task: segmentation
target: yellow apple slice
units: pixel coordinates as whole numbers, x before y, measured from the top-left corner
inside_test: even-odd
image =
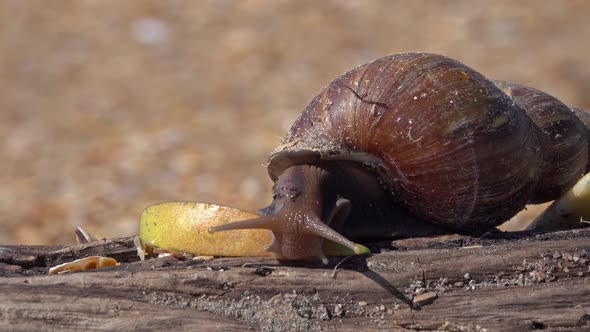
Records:
[[[254,229],[220,232],[212,234],[207,231],[209,227],[258,217],[258,215],[237,209],[213,204],[193,202],[166,202],[149,206],[142,213],[140,225],[140,238],[143,242],[159,248],[194,254],[220,256],[272,256],[265,249],[272,241],[271,231]],[[324,248],[325,254],[331,256],[352,255],[353,253],[350,249],[329,241],[325,241]],[[363,254],[368,254],[371,250],[360,245]]]

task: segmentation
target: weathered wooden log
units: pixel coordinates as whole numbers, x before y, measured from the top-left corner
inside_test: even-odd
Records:
[[[590,327],[590,230],[585,229],[538,235],[524,235],[501,239],[481,239],[459,236],[412,239],[374,245],[374,256],[347,258],[334,274],[335,259],[328,265],[283,265],[270,258],[246,258],[178,259],[170,257],[138,261],[132,239],[112,239],[72,247],[54,246],[0,246],[0,330],[22,331],[69,330],[243,330],[316,330],[320,329],[357,330],[391,329],[406,330],[492,331],[534,329],[587,331]],[[78,258],[97,254],[117,258],[122,265],[96,270],[47,275],[48,267]],[[421,311],[404,304],[404,296],[414,297],[414,303],[421,303]]]

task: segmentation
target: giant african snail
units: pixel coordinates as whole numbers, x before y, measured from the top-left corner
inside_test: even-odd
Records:
[[[314,98],[295,122],[281,144],[269,157],[268,172],[275,184],[272,204],[260,211],[261,217],[210,228],[210,232],[238,229],[270,229],[275,241],[266,249],[282,259],[326,259],[322,251],[322,240],[328,239],[358,251],[356,244],[348,239],[403,237],[439,233],[451,230],[474,233],[485,231],[507,220],[529,203],[556,199],[588,170],[588,131],[570,108],[555,98],[535,89],[511,83],[490,81],[481,74],[459,62],[440,55],[417,53],[407,53],[387,56],[354,68],[336,79]]]

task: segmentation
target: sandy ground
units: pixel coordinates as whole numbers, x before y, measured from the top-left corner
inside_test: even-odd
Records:
[[[82,224],[102,238],[136,234],[140,212],[149,204],[169,200],[191,200],[224,204],[252,210],[269,203],[271,183],[262,164],[301,110],[331,80],[351,67],[390,53],[421,51],[440,53],[460,60],[490,77],[514,81],[538,87],[569,103],[590,109],[590,26],[588,1],[143,1],[37,1],[5,0],[0,2],[0,211],[0,244],[74,243],[72,228]]]

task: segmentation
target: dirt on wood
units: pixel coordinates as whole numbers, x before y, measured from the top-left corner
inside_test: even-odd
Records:
[[[329,265],[278,262],[267,258],[203,258],[188,256],[179,259],[171,256],[139,261],[131,238],[107,240],[71,247],[14,246],[0,247],[0,330],[120,330],[141,330],[172,329],[179,331],[200,329],[286,331],[323,330],[498,331],[542,329],[550,331],[587,331],[590,327],[590,229],[545,234],[492,235],[485,239],[455,235],[443,237],[411,239],[370,245],[375,255],[366,257],[332,258]],[[47,275],[48,267],[78,258],[97,254],[115,257],[122,263],[118,266],[96,270]]]

